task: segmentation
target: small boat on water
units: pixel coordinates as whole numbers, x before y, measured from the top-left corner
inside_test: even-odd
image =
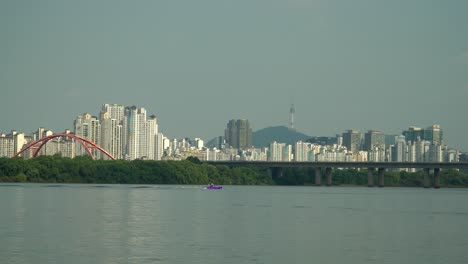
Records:
[[[205,188],[208,189],[215,190],[219,189],[222,189],[222,186],[216,185],[209,185]]]

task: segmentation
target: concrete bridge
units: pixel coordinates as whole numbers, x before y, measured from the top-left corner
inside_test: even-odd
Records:
[[[254,166],[270,168],[272,175],[272,177],[277,178],[282,176],[283,168],[290,167],[310,167],[314,168],[315,174],[315,184],[321,186],[322,170],[324,171],[327,186],[332,186],[332,168],[354,168],[352,169],[364,168],[368,170],[368,186],[370,187],[374,186],[374,172],[377,172],[378,176],[378,181],[377,185],[380,187],[384,187],[384,173],[386,169],[395,169],[408,168],[423,169],[424,173],[424,187],[428,189],[431,185],[431,176],[430,172],[433,171],[433,177],[432,186],[435,188],[440,188],[440,173],[441,169],[468,169],[468,162],[459,162],[329,162],[325,161],[315,162],[288,162],[266,161],[204,161],[204,163],[215,165],[238,166]]]

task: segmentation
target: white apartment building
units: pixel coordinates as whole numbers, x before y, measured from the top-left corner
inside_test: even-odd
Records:
[[[215,161],[219,160],[219,156],[220,150],[216,149],[218,148],[214,148],[212,149],[206,149],[205,152],[205,160],[210,161]]]
[[[376,162],[384,162],[385,160],[386,154],[384,149],[381,149],[377,147],[375,148],[373,148],[368,151],[368,156],[367,160],[369,161]]]
[[[17,153],[28,143],[24,133],[17,133],[19,132],[13,130],[10,134],[6,135],[4,134],[0,134],[0,157],[12,157]]]
[[[115,119],[120,123],[124,120],[125,116],[125,106],[116,104],[104,104],[103,106],[102,104],[102,108],[101,112],[107,112],[109,115],[109,119]]]
[[[88,113],[82,115],[84,116],[79,116],[75,119],[74,124],[74,134],[85,138],[91,141],[96,144],[101,145],[101,126],[99,120],[95,117]],[[76,145],[76,155],[78,156],[82,155],[86,155],[86,150],[81,144],[77,142]],[[100,159],[101,155],[100,151],[96,149],[92,149],[91,151],[95,159]]]
[[[75,148],[76,147],[75,140],[70,138],[62,137],[58,137],[51,140],[50,140],[45,144],[41,150],[41,154],[39,155],[52,155],[59,154],[63,157],[74,158],[76,153]]]
[[[164,146],[164,135],[161,133],[157,133],[155,139],[156,137],[155,144],[155,160],[161,160],[163,156]]]
[[[118,120],[114,118],[111,118],[109,112],[100,112],[101,136],[101,142],[100,146],[104,149],[116,159],[123,159],[122,151],[123,147],[122,142],[122,126]],[[102,159],[109,159],[108,155],[102,155]]]
[[[146,157],[147,153],[147,142],[145,142],[147,130],[146,127],[146,110],[143,108],[138,108],[135,106],[130,107],[125,107],[125,131],[127,145],[126,146],[126,159],[132,160],[139,159]]]
[[[14,141],[13,137],[5,135],[6,134],[0,134],[0,157],[12,157],[15,155],[14,148]]]
[[[114,119],[116,120],[116,124],[112,124],[113,127],[120,125],[121,127],[120,135],[120,139],[119,140],[115,139],[113,144],[115,144],[119,143],[120,145],[120,149],[114,151],[116,155],[112,155],[117,159],[123,159],[126,149],[126,143],[127,135],[126,137],[125,118],[125,107],[124,105],[114,104],[103,104],[102,107],[101,112],[105,112],[109,113],[109,119]]]
[[[158,131],[158,126],[156,116],[152,115],[146,122],[146,129],[143,142],[146,142],[145,147],[142,148],[142,151],[145,151],[144,154],[149,160],[154,160],[156,159],[157,149],[156,143]]]
[[[311,150],[311,143],[299,141],[300,142],[296,142],[294,152],[294,160],[297,161],[310,161],[310,156],[309,154]]]
[[[195,147],[200,150],[204,148],[204,141],[200,138],[195,138]]]
[[[283,149],[283,157],[282,161],[286,161],[289,162],[293,160],[292,145],[288,145],[290,144],[286,145],[285,145]]]
[[[284,143],[279,143],[275,141],[271,143],[270,143],[268,159],[270,161],[291,161],[292,159],[292,147],[291,145],[287,145]]]

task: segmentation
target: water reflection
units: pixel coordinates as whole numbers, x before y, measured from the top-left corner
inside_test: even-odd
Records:
[[[465,250],[468,243],[468,231],[464,226],[468,218],[468,192],[453,190],[424,191],[420,189],[378,188],[347,188],[231,187],[216,192],[205,190],[198,186],[84,185],[61,185],[52,187],[48,185],[18,185],[0,189],[0,254],[2,263],[217,263],[308,263],[312,260],[319,263],[464,263]]]

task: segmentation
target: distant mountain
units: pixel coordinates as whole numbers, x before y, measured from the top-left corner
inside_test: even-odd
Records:
[[[305,141],[312,138],[312,137],[299,132],[294,130],[291,130],[284,126],[275,126],[273,127],[269,127],[256,131],[252,133],[252,142],[254,147],[259,148],[268,147],[271,142],[275,141],[279,143],[295,144],[298,141]],[[210,140],[205,144],[208,147],[216,147],[219,138],[214,138]]]
[[[281,143],[294,144],[298,141],[304,141],[312,137],[294,130],[291,130],[284,126],[275,126],[273,127],[269,127],[253,132],[252,138],[252,142],[255,147],[260,148],[264,147],[268,147],[271,142],[275,141]]]
[[[269,144],[274,141],[281,143],[286,143],[292,145],[299,141],[305,141],[325,145],[336,144],[336,137],[317,137],[309,136],[297,131],[291,130],[284,126],[275,126],[273,127],[269,127],[253,132],[252,138],[253,136],[252,142],[254,147],[258,148],[269,147]],[[395,135],[385,135],[385,142],[387,147],[395,143]],[[213,138],[205,144],[208,147],[216,147],[217,138]]]

